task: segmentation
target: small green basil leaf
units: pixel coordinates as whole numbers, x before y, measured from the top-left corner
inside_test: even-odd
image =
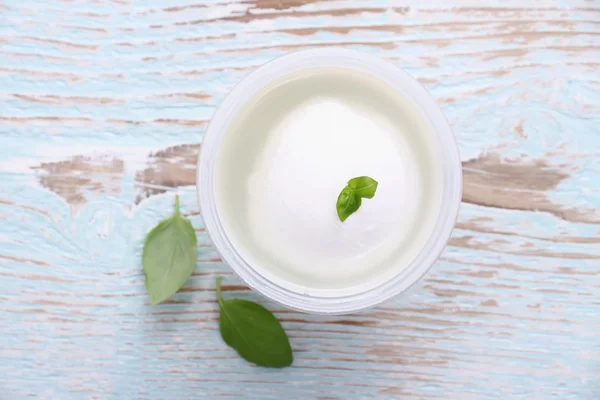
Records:
[[[343,222],[352,214],[358,210],[361,204],[361,197],[357,195],[353,189],[347,186],[342,190],[342,191],[338,197],[336,206],[337,212],[339,219]]]
[[[163,302],[177,292],[194,271],[197,257],[197,241],[195,232],[189,220],[181,216],[179,206],[179,197],[176,195],[176,206],[174,215],[162,221],[146,235],[142,258],[143,269],[145,274],[145,285],[153,305]]]
[[[348,183],[348,187],[352,188],[359,197],[370,199],[374,197],[378,184],[378,182],[371,178],[367,176],[362,176],[351,179]]]
[[[226,344],[235,349],[241,357],[248,361],[264,367],[280,368],[290,366],[293,361],[292,350],[287,335],[279,322],[273,314],[261,305],[250,301],[234,299],[225,301],[222,297],[220,287],[222,279],[220,276],[216,281],[217,296],[220,309],[220,315],[219,322],[221,335]]]

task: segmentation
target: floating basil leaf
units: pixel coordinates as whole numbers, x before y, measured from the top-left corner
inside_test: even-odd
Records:
[[[343,223],[348,217],[359,209],[362,203],[362,198],[370,199],[374,197],[378,184],[378,182],[371,178],[366,176],[361,176],[349,180],[347,186],[343,188],[337,200],[336,206],[338,217]]]

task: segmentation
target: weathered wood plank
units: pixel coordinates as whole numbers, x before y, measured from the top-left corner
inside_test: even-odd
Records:
[[[600,8],[595,1],[481,2],[458,0],[448,3],[375,0],[243,0],[53,1],[10,0],[0,4],[0,147],[2,151],[0,197],[0,383],[3,398],[121,398],[152,399],[206,397],[278,399],[360,399],[364,398],[443,399],[600,399],[600,246]],[[213,279],[226,276],[225,294],[264,301],[241,284],[212,248],[198,213],[194,188],[195,159],[207,121],[226,92],[256,66],[293,49],[339,45],[366,51],[397,63],[422,82],[440,103],[458,135],[465,176],[463,204],[455,232],[439,263],[410,295],[361,314],[339,317],[308,316],[265,302],[279,316],[290,335],[296,356],[293,368],[276,372],[248,366],[219,340]],[[143,235],[172,209],[174,191],[180,193],[183,207],[198,233],[198,268],[181,292],[164,305],[150,308],[144,289],[140,257]]]

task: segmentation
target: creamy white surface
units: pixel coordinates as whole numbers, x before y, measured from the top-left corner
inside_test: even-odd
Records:
[[[218,156],[215,187],[218,211],[230,240],[251,265],[278,283],[304,291],[347,288],[381,282],[407,265],[423,245],[431,231],[440,206],[440,166],[436,160],[437,148],[428,138],[426,130],[430,128],[408,101],[374,78],[348,71],[327,69],[295,76],[262,91],[231,124]],[[364,199],[359,210],[343,223],[338,220],[335,206],[338,195],[349,179],[361,175],[368,175],[380,182],[374,199]]]

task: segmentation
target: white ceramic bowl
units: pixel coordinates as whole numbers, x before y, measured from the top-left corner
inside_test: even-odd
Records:
[[[441,110],[430,95],[415,79],[398,67],[379,58],[360,52],[341,49],[319,49],[295,52],[276,59],[258,68],[237,85],[223,101],[214,114],[204,136],[197,166],[197,188],[198,200],[207,231],[223,259],[250,287],[271,299],[291,308],[309,313],[330,314],[350,313],[376,305],[404,292],[420,280],[435,262],[444,248],[455,224],[461,200],[462,184],[462,169],[459,154],[453,133]],[[215,167],[218,151],[230,123],[248,101],[267,85],[285,76],[314,68],[343,68],[370,75],[384,82],[412,103],[430,127],[429,131],[439,145],[441,160],[441,206],[432,233],[409,265],[398,265],[397,272],[392,278],[375,286],[366,286],[362,289],[323,291],[311,293],[269,278],[240,254],[231,241],[219,215],[215,197]]]

